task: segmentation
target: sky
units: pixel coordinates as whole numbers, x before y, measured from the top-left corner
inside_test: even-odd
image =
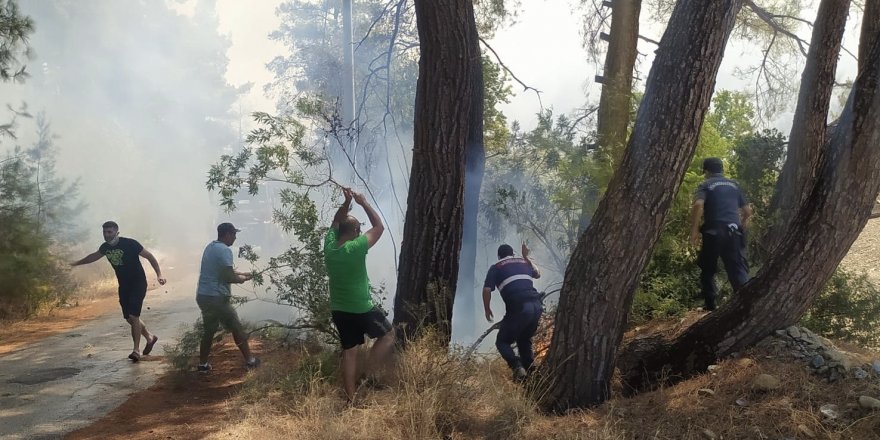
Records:
[[[602,73],[601,66],[591,65],[582,44],[582,14],[577,6],[579,2],[568,0],[521,0],[515,23],[499,30],[489,43],[498,54],[504,64],[526,84],[541,91],[540,103],[534,91],[523,91],[519,84],[513,83],[514,96],[509,103],[502,104],[501,109],[512,120],[517,120],[527,129],[536,123],[535,113],[543,106],[565,114],[583,106],[589,101],[597,102],[601,90],[593,81],[594,76]],[[274,0],[244,2],[237,0],[219,0],[217,7],[221,32],[228,35],[232,44],[228,54],[230,63],[226,78],[234,85],[251,81],[257,84],[248,95],[245,105],[254,108],[272,109],[273,102],[262,94],[262,84],[271,80],[271,75],[262,66],[283,49],[279,44],[268,39],[267,34],[279,24],[273,10],[279,2]],[[716,88],[749,91],[755,89],[752,80],[737,78],[735,68],[757,62],[760,56],[759,47],[733,40],[729,45],[719,73]],[[642,86],[647,75],[654,48],[651,43],[639,41],[639,51],[645,56],[640,56]],[[662,35],[662,27],[652,23],[648,14],[642,14],[641,34],[657,41]],[[855,60],[845,54],[840,61],[838,76],[842,79],[853,78],[855,71]],[[855,53],[857,47],[858,23],[848,25],[845,46]],[[787,132],[790,126],[790,112],[783,112],[767,124]],[[809,42],[809,30],[801,30],[801,36]],[[816,13],[811,9],[804,14],[812,17]]]

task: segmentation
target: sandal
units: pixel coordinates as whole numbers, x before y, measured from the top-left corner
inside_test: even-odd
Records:
[[[158,336],[154,335],[151,341],[147,342],[143,351],[143,355],[149,355],[157,341],[158,341]]]

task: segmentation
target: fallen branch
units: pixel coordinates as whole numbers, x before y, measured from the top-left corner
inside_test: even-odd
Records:
[[[290,330],[304,330],[306,329],[321,330],[321,326],[317,324],[311,324],[311,323],[295,325],[293,324],[284,324],[278,321],[270,319],[262,321],[270,324],[262,327],[257,328],[248,332],[248,335],[263,330],[271,328],[282,328]]]

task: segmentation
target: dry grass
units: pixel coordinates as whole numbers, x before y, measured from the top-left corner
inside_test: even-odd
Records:
[[[338,356],[313,346],[272,352],[265,357],[265,367],[250,377],[239,395],[230,400],[228,423],[211,438],[263,439],[267,438],[318,439],[589,439],[593,440],[630,439],[704,439],[708,438],[747,439],[861,439],[880,438],[880,413],[857,407],[859,395],[880,397],[880,378],[846,379],[830,385],[808,372],[803,364],[762,348],[753,349],[740,358],[721,362],[718,369],[673,386],[626,399],[617,397],[593,410],[574,411],[564,416],[545,416],[538,411],[533,398],[542,392],[540,383],[523,388],[510,381],[508,368],[498,359],[470,361],[440,348],[431,338],[412,344],[400,358],[396,378],[390,380],[388,389],[360,389],[358,403],[347,407],[336,376]],[[760,373],[772,374],[782,381],[781,389],[767,393],[753,390],[751,382]],[[837,404],[841,416],[831,421],[818,411],[825,404]],[[700,395],[699,389],[712,389],[714,395]]]

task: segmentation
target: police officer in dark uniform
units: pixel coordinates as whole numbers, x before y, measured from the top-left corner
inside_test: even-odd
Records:
[[[691,227],[690,240],[692,245],[696,246],[702,236],[702,244],[698,258],[698,264],[701,269],[701,288],[706,310],[715,310],[716,306],[717,287],[714,281],[714,276],[717,271],[717,261],[720,256],[723,263],[733,290],[736,291],[749,280],[746,256],[746,242],[745,231],[754,210],[746,201],[739,183],[723,176],[723,163],[720,158],[710,157],[703,160],[703,171],[706,179],[697,188],[691,210]],[[701,216],[704,220],[700,226]]]
[[[490,306],[491,292],[497,288],[504,300],[506,312],[501,322],[496,341],[496,347],[512,371],[514,380],[521,381],[526,379],[534,361],[534,354],[532,348],[532,338],[536,333],[543,310],[541,296],[533,286],[532,280],[540,277],[540,273],[529,258],[529,248],[523,242],[521,257],[515,257],[511,246],[504,244],[498,248],[499,261],[489,268],[484,284],[483,300],[486,319],[490,322],[495,319]],[[516,343],[519,355],[518,357],[511,346]]]

